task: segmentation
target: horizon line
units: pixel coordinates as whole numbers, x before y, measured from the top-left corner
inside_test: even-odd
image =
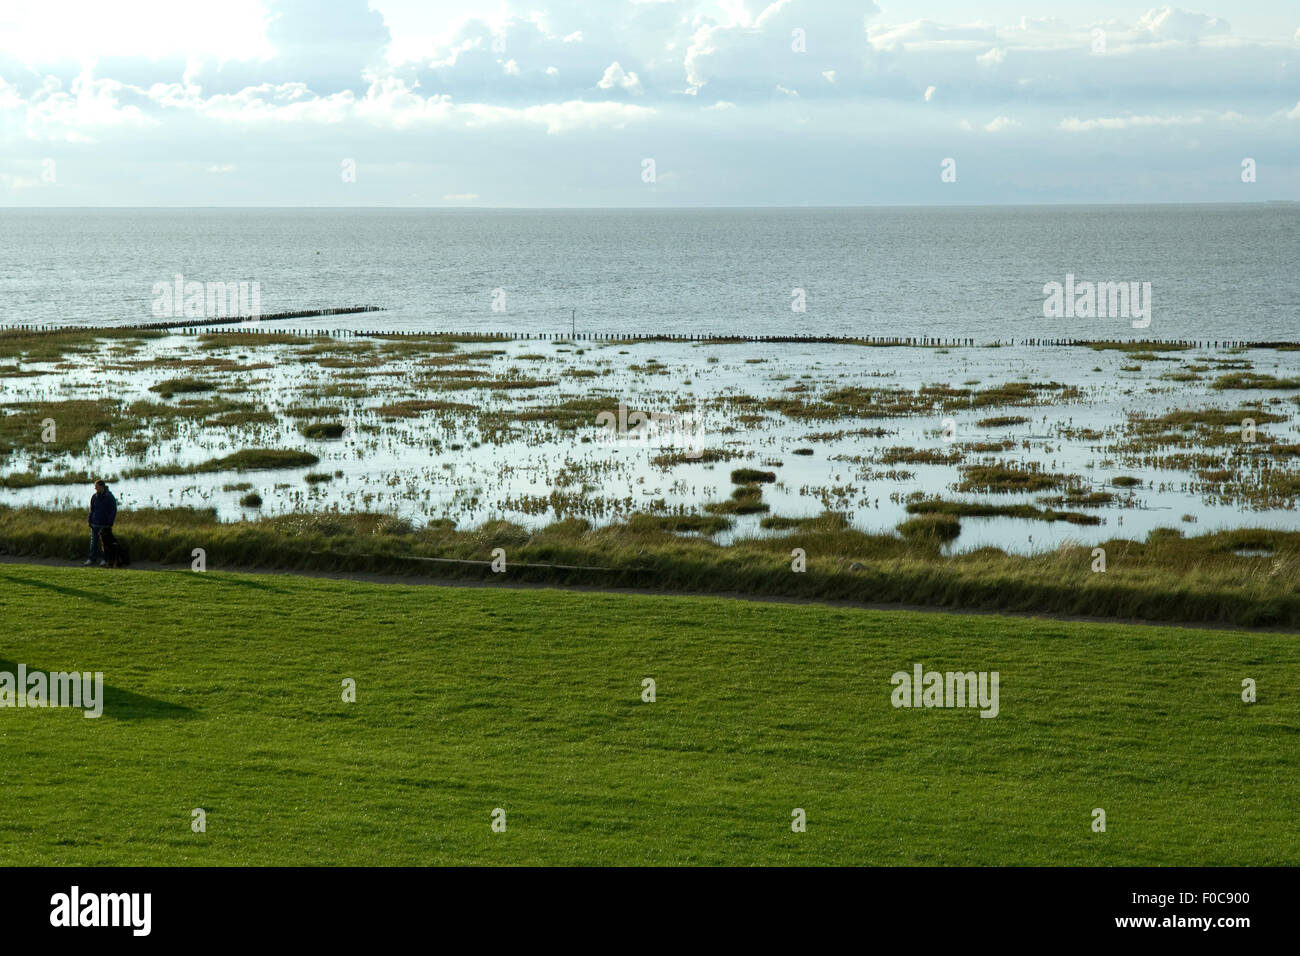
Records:
[[[745,209],[795,210],[864,209],[1032,208],[1082,206],[1205,206],[1300,205],[1300,199],[1275,199],[1248,200],[1200,200],[1009,202],[918,203],[669,205],[644,206],[486,205],[477,204],[415,205],[287,205],[26,205],[0,206],[0,210],[40,211],[44,210],[368,210],[559,211],[673,211]]]

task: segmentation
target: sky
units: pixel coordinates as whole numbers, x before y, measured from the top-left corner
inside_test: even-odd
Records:
[[[318,206],[581,207],[1300,201],[1300,2],[1239,0],[1201,9],[1067,0],[861,2],[850,0],[247,0],[7,0],[0,10],[0,206]]]

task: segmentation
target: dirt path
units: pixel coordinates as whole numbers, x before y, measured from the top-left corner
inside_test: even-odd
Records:
[[[1123,624],[1135,626],[1174,627],[1196,630],[1220,630],[1265,633],[1300,633],[1294,629],[1271,627],[1243,627],[1217,623],[1156,621],[1013,611],[879,603],[728,592],[643,589],[514,581],[450,579],[364,572],[337,572],[318,570],[291,570],[268,568],[240,567],[219,569],[221,573],[291,576],[394,585],[519,590],[553,590],[649,596],[666,596],[728,599],[759,603],[818,606],[914,613],[939,613],[1084,623]],[[80,567],[79,563],[58,559],[0,554],[0,564],[63,567]],[[87,574],[174,571],[184,570],[184,566],[164,565],[151,562],[137,562],[126,572],[84,567]]]

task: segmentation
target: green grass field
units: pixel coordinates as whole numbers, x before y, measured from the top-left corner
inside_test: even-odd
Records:
[[[0,669],[101,670],[108,689],[104,717],[90,721],[74,710],[0,708],[0,755],[6,772],[0,814],[0,863],[56,865],[155,864],[1299,864],[1300,644],[1290,635],[763,604],[721,599],[367,584],[296,577],[0,565]],[[981,720],[977,710],[893,709],[889,676],[920,661],[927,669],[1000,672],[1000,715]],[[1258,681],[1258,703],[1242,703],[1242,679]],[[206,809],[207,832],[191,832],[191,809]],[[792,809],[807,813],[807,833],[791,832]],[[356,679],[357,702],[342,701],[342,679]],[[655,703],[640,699],[646,676],[658,682]],[[506,810],[506,832],[491,831],[493,808]],[[1107,813],[1107,832],[1092,832],[1092,810]]]

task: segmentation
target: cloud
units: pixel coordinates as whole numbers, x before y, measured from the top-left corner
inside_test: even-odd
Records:
[[[1203,123],[1203,117],[1198,116],[1141,116],[1107,117],[1083,120],[1073,117],[1062,120],[1059,125],[1060,129],[1070,132],[1086,132],[1100,129],[1107,130],[1118,130],[1153,127],[1193,125]]]
[[[151,202],[170,188],[181,204],[202,204],[227,195],[255,205],[267,189],[274,202],[456,203],[468,184],[498,204],[586,204],[603,197],[618,205],[654,202],[653,191],[625,192],[624,173],[639,187],[639,157],[659,156],[681,173],[674,195],[712,202],[932,200],[911,178],[917,165],[948,154],[957,127],[971,161],[995,164],[1011,199],[1063,199],[1109,184],[1141,183],[1129,197],[1193,182],[1166,169],[1219,168],[1216,151],[1240,152],[1243,129],[1259,155],[1297,156],[1296,44],[1300,38],[1292,10],[1254,11],[1248,35],[1234,34],[1222,18],[1162,5],[1103,21],[1069,20],[1079,10],[1033,0],[1014,21],[945,22],[845,0],[468,0],[441,19],[413,0],[232,0],[248,38],[227,52],[174,31],[105,38],[106,55],[88,66],[72,55],[35,63],[0,52],[0,166],[13,181],[29,179],[42,156],[68,154],[77,161],[52,189],[24,189],[14,202]],[[36,49],[43,41],[22,31],[58,17],[16,18],[0,11],[0,51]],[[369,172],[336,200],[313,191],[335,186],[341,157],[357,157]],[[219,0],[193,0],[195,23],[212,25]],[[62,15],[93,0],[45,0]],[[1105,30],[1106,56],[1092,53],[1092,29]],[[1294,190],[1296,177],[1275,176],[1268,188]],[[862,163],[872,165],[872,185],[864,186]],[[595,180],[614,169],[605,193]]]
[[[1188,12],[1168,6],[1157,9],[1152,9],[1141,18],[1136,29],[1139,36],[1155,41],[1172,41],[1186,43],[1194,42],[1203,37],[1227,34],[1230,28],[1227,21],[1202,14]]]
[[[724,5],[732,18],[726,22],[703,14],[691,19],[689,36],[678,44],[686,50],[675,66],[684,73],[687,94],[707,89],[711,94],[737,102],[767,99],[775,87],[818,96],[852,95],[864,90],[871,53],[867,38],[867,20],[880,11],[874,3],[829,3],[824,0],[776,0],[751,6],[740,2]],[[834,83],[826,83],[826,72],[834,72]]]
[[[625,72],[618,61],[614,61],[606,69],[602,77],[597,84],[599,88],[607,90],[621,89],[633,95],[642,95],[644,91],[640,80],[635,72]]]
[[[986,46],[999,40],[995,27],[983,25],[959,25],[943,24],[927,19],[922,19],[899,25],[876,28],[870,32],[870,43],[875,49],[883,51],[899,51],[905,48],[932,49],[954,48],[969,49],[973,47]]]
[[[209,56],[191,67],[191,80],[209,91],[235,92],[253,84],[299,82],[316,93],[327,94],[365,87],[368,77],[382,72],[385,51],[392,38],[382,15],[371,9],[368,0],[334,0],[325,8],[316,0],[266,0],[266,40],[275,52],[271,57],[214,59]]]
[[[48,83],[26,104],[26,130],[31,138],[39,140],[63,140],[76,143],[92,143],[99,134],[117,127],[142,127],[157,124],[157,120],[147,115],[139,105],[121,103],[123,92],[138,92],[113,79],[96,79],[87,71],[76,77],[69,92],[64,92],[58,82]],[[7,97],[5,102],[13,104],[12,97]]]

